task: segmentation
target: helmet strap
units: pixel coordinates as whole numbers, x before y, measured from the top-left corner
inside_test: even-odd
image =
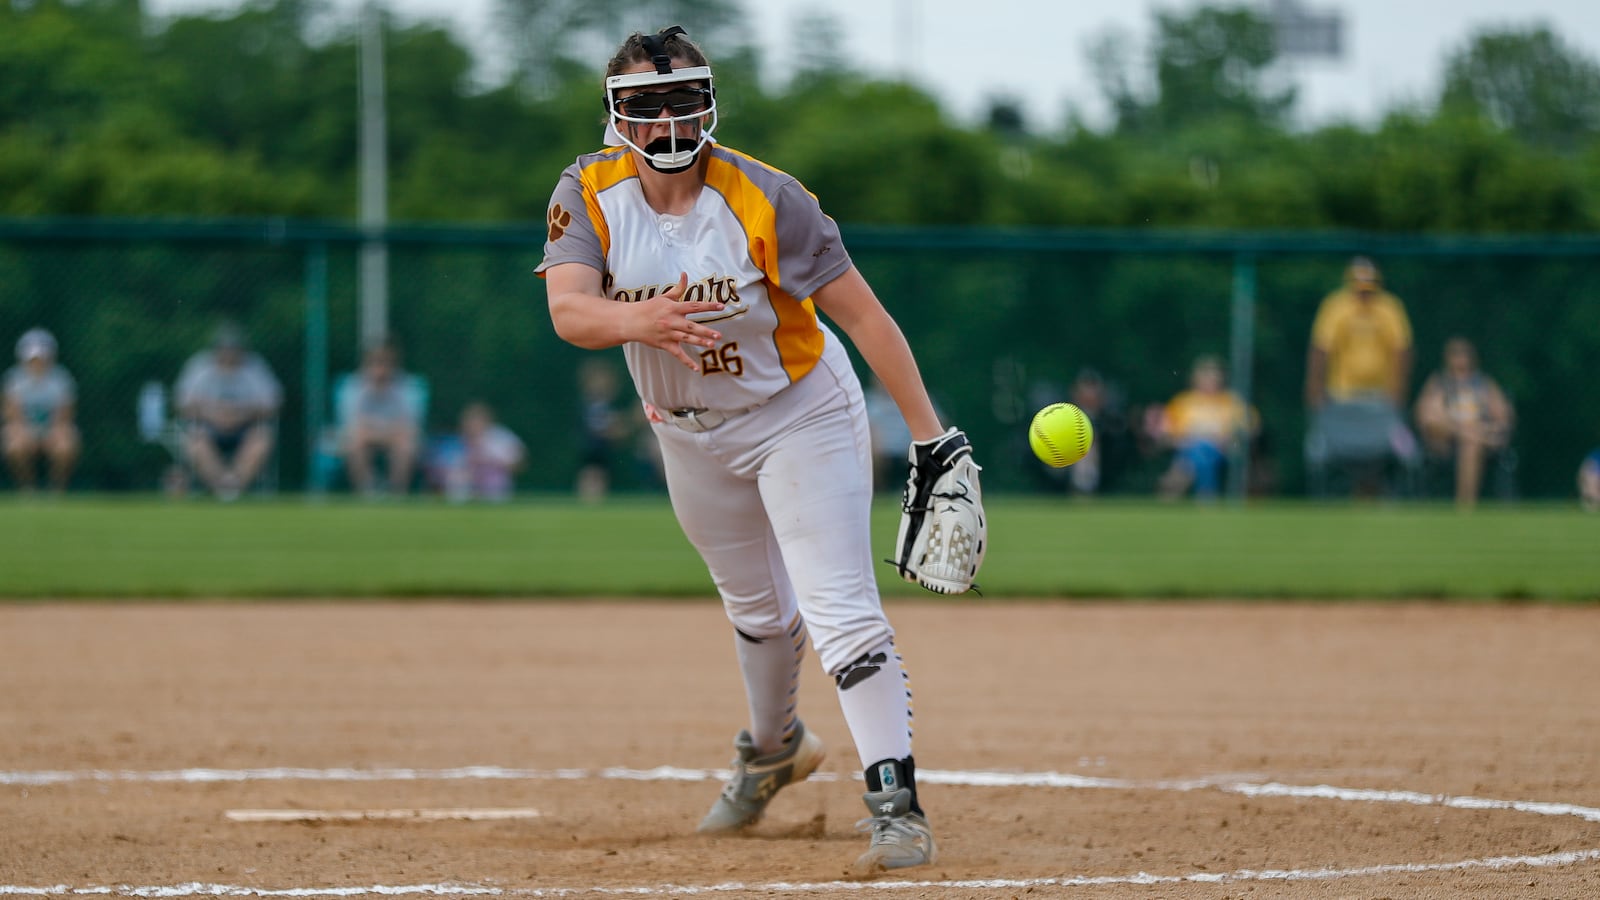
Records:
[[[642,35],[642,41],[658,74],[665,75],[670,75],[672,71],[671,59],[666,47],[666,41],[673,37],[681,34],[686,35],[686,31],[682,26],[675,25],[664,29],[654,35]]]

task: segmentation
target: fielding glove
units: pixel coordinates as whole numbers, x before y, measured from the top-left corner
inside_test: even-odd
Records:
[[[959,594],[971,590],[986,549],[986,519],[981,499],[980,468],[972,459],[972,448],[966,435],[953,427],[935,439],[912,443],[909,450],[909,473],[903,496],[895,559],[890,560],[903,579],[938,593]]]

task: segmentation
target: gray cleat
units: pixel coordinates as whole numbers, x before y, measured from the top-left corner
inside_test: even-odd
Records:
[[[767,805],[779,789],[807,778],[823,762],[825,751],[822,742],[797,721],[795,734],[784,748],[766,757],[759,757],[749,731],[741,731],[734,743],[737,755],[733,762],[734,774],[697,829],[700,833],[714,834],[735,831],[753,824],[761,818]]]
[[[936,859],[936,846],[929,823],[924,816],[910,811],[912,793],[907,787],[892,791],[867,792],[863,798],[872,816],[857,823],[857,830],[872,834],[870,848],[856,862],[854,872],[858,875],[873,875],[887,870],[933,863]]]

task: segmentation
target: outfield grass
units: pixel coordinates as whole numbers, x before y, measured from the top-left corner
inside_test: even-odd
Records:
[[[585,508],[566,498],[538,498],[503,507],[455,507],[424,501],[377,504],[290,500],[222,505],[142,499],[15,500],[0,503],[0,596],[14,598],[323,597],[527,597],[599,595],[709,598],[713,589],[696,555],[679,533],[665,499],[648,496]],[[1468,516],[1440,506],[1381,507],[1282,503],[1248,508],[1171,506],[1137,503],[1074,504],[1040,499],[995,497],[989,501],[992,549],[978,581],[990,597],[1454,598],[1600,601],[1600,517],[1556,507],[1486,507]],[[898,509],[887,502],[875,510],[875,555],[887,556]],[[898,582],[885,564],[880,581],[888,594],[931,596]]]

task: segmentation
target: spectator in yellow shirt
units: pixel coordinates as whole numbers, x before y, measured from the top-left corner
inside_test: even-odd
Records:
[[[1349,469],[1355,493],[1369,497],[1380,492],[1388,462],[1397,461],[1413,472],[1420,456],[1415,439],[1401,417],[1414,358],[1411,327],[1402,302],[1383,288],[1381,274],[1372,260],[1358,256],[1346,267],[1343,287],[1324,298],[1314,321],[1308,354],[1305,399],[1312,420],[1305,451],[1315,494],[1322,491],[1321,481],[1334,466]]]
[[[1230,457],[1257,429],[1258,417],[1235,392],[1227,389],[1222,361],[1214,356],[1203,356],[1196,361],[1191,372],[1189,388],[1175,396],[1164,408],[1158,424],[1160,440],[1175,447],[1171,467],[1160,479],[1159,489],[1163,499],[1177,499],[1193,487],[1197,499],[1215,499],[1220,493],[1224,474]]]
[[[1346,269],[1343,287],[1324,298],[1314,322],[1307,365],[1306,402],[1311,409],[1320,409],[1325,403],[1372,399],[1385,399],[1398,410],[1404,403],[1413,362],[1412,331],[1402,302],[1383,288],[1379,271],[1369,258],[1357,257]]]

